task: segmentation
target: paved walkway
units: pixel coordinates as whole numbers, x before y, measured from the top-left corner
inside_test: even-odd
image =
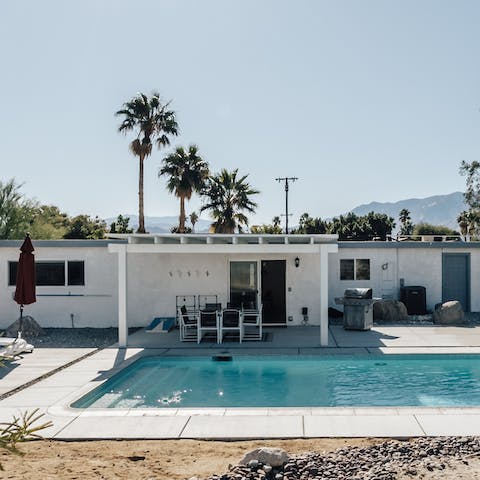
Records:
[[[270,330],[267,342],[236,344],[181,344],[175,331],[168,334],[151,334],[141,331],[129,337],[129,349],[108,348],[98,352],[71,366],[23,390],[0,401],[0,422],[6,422],[23,411],[39,408],[45,419],[53,421],[53,426],[42,433],[45,437],[59,439],[157,438],[200,438],[223,439],[319,437],[404,437],[430,435],[480,435],[480,408],[426,408],[420,407],[382,408],[265,408],[131,409],[72,409],[68,405],[142,355],[209,355],[223,351],[261,354],[266,353],[381,355],[396,353],[480,353],[480,327],[387,326],[377,327],[367,332],[344,331],[339,325],[331,328],[329,347],[319,347],[318,327],[294,327]],[[0,382],[3,391],[17,385],[86,353],[92,349],[38,349],[34,353],[19,360],[17,367],[10,370]]]
[[[0,397],[4,394],[30,382],[85,355],[86,355],[96,350],[92,348],[66,348],[62,349],[56,348],[39,348],[30,353],[23,354],[10,362],[5,362],[5,367],[0,369]]]

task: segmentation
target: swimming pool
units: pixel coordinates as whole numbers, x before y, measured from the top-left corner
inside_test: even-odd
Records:
[[[343,356],[239,356],[227,361],[217,361],[208,357],[148,357],[139,359],[72,404],[72,408],[171,408],[194,407],[290,407],[339,406],[480,406],[480,355],[417,355]]]

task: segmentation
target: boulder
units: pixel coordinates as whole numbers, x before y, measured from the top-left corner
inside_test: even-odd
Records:
[[[435,324],[448,325],[456,325],[465,323],[465,315],[461,303],[458,301],[449,301],[442,304],[436,306],[432,316],[433,321]]]
[[[399,322],[407,320],[408,318],[407,308],[405,306],[402,302],[394,300],[380,300],[382,301],[375,302],[373,306],[373,317],[374,321]]]
[[[240,465],[248,465],[253,459],[263,464],[269,465],[272,467],[277,467],[281,466],[286,463],[289,459],[289,455],[284,450],[277,448],[273,448],[266,447],[262,448],[256,449],[245,454],[243,458],[239,461]]]
[[[33,337],[44,336],[45,334],[44,330],[40,326],[33,317],[29,316],[23,316],[20,326],[20,318],[11,324],[5,331],[5,337],[17,337],[18,333],[21,327],[23,337]]]

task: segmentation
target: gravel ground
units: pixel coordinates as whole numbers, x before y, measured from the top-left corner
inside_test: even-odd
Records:
[[[308,453],[291,457],[287,463],[280,467],[273,468],[269,465],[260,464],[257,460],[252,460],[245,466],[233,466],[227,474],[210,476],[208,480],[324,480],[328,479],[343,480],[393,480],[403,478],[421,478],[428,472],[438,473],[438,479],[443,477],[443,471],[452,468],[458,468],[459,463],[468,468],[470,463],[477,465],[480,454],[480,437],[446,437],[444,438],[420,438],[406,442],[391,440],[365,447],[342,448],[328,453]],[[463,478],[477,478],[472,470],[472,476]],[[436,474],[430,478],[437,478]],[[473,471],[477,468],[472,466]]]
[[[435,325],[432,319],[432,314],[427,314],[425,315],[409,315],[407,319],[403,321],[391,322],[380,320],[381,321],[376,320],[374,323],[375,326],[404,325],[409,325],[413,326],[418,325]],[[480,312],[465,312],[465,323],[471,325],[480,325]],[[343,325],[343,317],[337,318],[329,317],[329,324],[334,325]]]
[[[118,341],[118,328],[44,328],[45,336],[31,337],[25,336],[26,340],[37,348],[104,348],[110,346]],[[139,328],[130,328],[129,333],[135,332]]]

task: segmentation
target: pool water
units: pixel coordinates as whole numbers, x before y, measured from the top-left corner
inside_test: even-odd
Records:
[[[148,357],[139,359],[73,404],[74,408],[170,408],[193,407],[283,407],[348,406],[480,406],[480,355],[388,355],[380,357],[347,356],[323,357],[251,356],[235,357],[230,361],[217,361],[208,357]]]

